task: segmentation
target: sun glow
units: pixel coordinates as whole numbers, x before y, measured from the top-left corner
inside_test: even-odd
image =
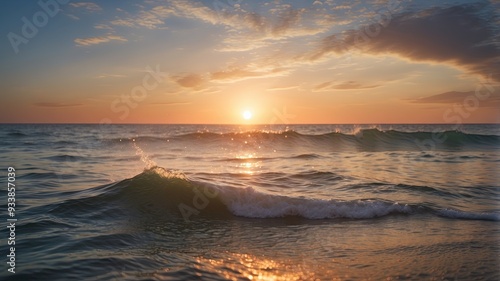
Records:
[[[242,115],[245,120],[249,120],[251,119],[253,115],[251,111],[247,110],[243,112]]]

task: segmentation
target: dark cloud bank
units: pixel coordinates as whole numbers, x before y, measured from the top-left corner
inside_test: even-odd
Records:
[[[365,53],[376,54],[394,54],[413,61],[431,61],[449,64],[462,69],[468,72],[490,78],[495,81],[500,81],[500,43],[498,10],[489,2],[476,3],[449,7],[436,7],[416,12],[408,12],[392,15],[385,15],[385,21],[355,30],[349,30],[342,33],[324,38],[320,45],[310,59],[316,60],[331,52],[342,53],[355,49]]]

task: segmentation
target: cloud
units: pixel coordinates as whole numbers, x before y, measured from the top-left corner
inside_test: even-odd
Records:
[[[353,81],[346,81],[341,83],[333,85],[332,88],[333,89],[349,90],[360,89],[366,89],[379,87],[379,85],[363,85],[357,82]]]
[[[369,89],[378,87],[381,85],[365,85],[358,83],[360,82],[352,81],[346,81],[339,83],[335,84],[332,82],[326,82],[316,85],[312,90],[316,92],[321,91],[342,90],[352,90]]]
[[[494,80],[500,81],[500,53],[498,21],[498,16],[491,5],[485,2],[462,5],[443,8],[437,7],[428,9],[415,13],[401,13],[394,15],[390,21],[363,27],[356,30],[348,30],[339,34],[333,34],[324,38],[313,53],[309,54],[312,61],[317,60],[330,53],[344,53],[353,49],[370,54],[391,54],[414,61],[428,61],[448,64],[474,74],[485,76],[492,75]]]
[[[102,9],[100,6],[94,3],[90,2],[77,2],[75,3],[70,3],[70,6],[77,8],[81,8],[86,10],[90,12],[94,12],[101,11]]]
[[[112,27],[108,25],[104,24],[97,24],[93,26],[95,27],[93,28],[97,29],[101,29],[112,30]]]
[[[245,70],[243,69],[230,69],[232,70],[227,70],[219,71],[211,73],[211,79],[214,80],[230,80],[231,82],[259,76],[263,74],[257,72]]]
[[[259,78],[280,76],[286,73],[289,70],[282,68],[269,68],[263,67],[259,69],[255,68],[254,70],[242,68],[229,68],[225,70],[213,72],[211,73],[211,77],[212,81],[223,82],[234,82],[248,79],[253,78]]]
[[[125,75],[115,74],[101,74],[101,75],[94,77],[98,79],[113,78],[122,78],[126,77]]]
[[[165,106],[182,105],[188,105],[192,103],[190,102],[157,102],[155,103],[149,103],[152,105],[160,105]]]
[[[331,9],[338,10],[350,10],[351,8],[350,6],[346,5],[337,5],[339,6],[335,6]]]
[[[128,41],[127,39],[120,36],[112,35],[108,35],[106,36],[97,37],[83,38],[78,38],[74,40],[77,46],[86,46],[95,45],[112,41],[119,41],[124,42]]]
[[[225,46],[218,49],[222,51],[244,51],[269,45],[276,41],[297,37],[314,35],[327,31],[335,21],[328,14],[326,10],[313,8],[304,8],[296,9],[284,4],[272,4],[268,3],[265,12],[261,13],[246,10],[239,5],[230,6],[214,4],[213,9],[198,2],[186,0],[169,0],[170,6],[173,9],[176,16],[191,19],[200,20],[213,25],[220,25],[226,27],[230,36],[223,42]]]
[[[292,85],[290,86],[279,86],[268,88],[267,87],[266,91],[284,91],[297,89],[300,87],[297,85]]]
[[[463,92],[457,91],[451,91],[443,93],[425,97],[413,100],[412,102],[417,103],[433,103],[462,104],[467,103],[467,101],[471,99],[478,100],[476,92],[472,91]],[[478,94],[482,98],[484,95],[485,99],[478,103],[478,106],[485,107],[496,107],[500,106],[500,93],[490,92],[487,98],[484,94],[489,92],[484,91]]]
[[[129,19],[119,19],[113,20],[109,23],[113,25],[120,26],[132,27],[136,26],[136,22],[135,19],[127,18]]]
[[[196,74],[185,74],[187,75],[183,75],[171,76],[172,80],[182,87],[187,88],[197,89],[201,87],[204,83],[204,79],[200,75]]]
[[[84,104],[76,103],[67,103],[49,102],[38,102],[33,104],[36,106],[41,107],[55,108],[70,107],[82,106]]]
[[[329,88],[331,86],[332,82],[325,82],[320,84],[319,84],[314,87],[313,90],[316,91],[321,91],[325,89],[325,88]]]
[[[111,25],[120,26],[132,27],[136,28],[143,27],[150,29],[156,29],[160,26],[164,25],[164,19],[173,14],[175,12],[170,8],[162,6],[157,6],[149,11],[140,11],[137,16],[124,18],[118,18],[110,22]]]
[[[72,14],[67,14],[68,17],[74,20],[80,20],[80,18]]]

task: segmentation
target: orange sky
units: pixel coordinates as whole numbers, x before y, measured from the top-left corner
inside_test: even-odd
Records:
[[[256,123],[264,124],[285,123],[499,123],[500,117],[498,2],[442,1],[438,3],[413,3],[409,1],[298,1],[240,1],[151,0],[140,2],[60,2],[50,0],[51,5],[1,2],[1,11],[11,11],[2,18],[4,39],[0,42],[2,99],[0,107],[0,122],[9,123]],[[252,119],[243,119],[243,111],[251,111]]]

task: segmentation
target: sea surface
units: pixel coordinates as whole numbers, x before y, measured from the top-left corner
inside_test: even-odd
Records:
[[[500,280],[500,125],[275,125],[269,126],[205,125],[0,125],[1,209],[3,226],[0,232],[1,280]],[[9,218],[7,209],[8,166],[15,169],[15,214]],[[15,273],[8,272],[10,247],[7,243],[11,231],[5,227],[13,217],[15,221]]]

